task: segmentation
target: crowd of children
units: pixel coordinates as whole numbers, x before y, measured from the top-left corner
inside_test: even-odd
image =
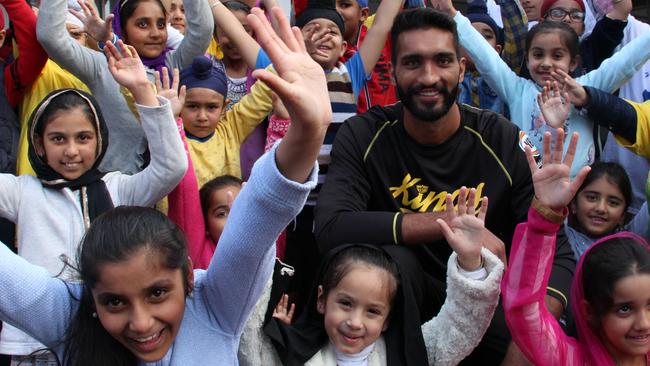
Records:
[[[0,0],[4,14],[0,21],[0,199],[0,355],[0,365],[50,366],[67,365],[289,365],[294,366],[547,365],[650,366],[650,173],[650,27],[631,16],[632,0],[471,0],[460,12],[450,0],[116,0],[104,17],[93,0]]]

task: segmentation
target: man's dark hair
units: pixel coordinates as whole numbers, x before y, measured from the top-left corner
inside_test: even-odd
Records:
[[[414,30],[424,30],[434,28],[450,32],[453,35],[454,45],[457,57],[460,58],[460,51],[459,38],[456,27],[456,23],[450,16],[430,8],[416,8],[403,11],[395,18],[390,34],[392,49],[391,61],[395,65],[399,49],[397,41],[401,33]]]

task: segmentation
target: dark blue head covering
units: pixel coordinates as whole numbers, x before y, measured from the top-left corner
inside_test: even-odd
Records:
[[[228,89],[227,84],[227,80],[225,74],[214,66],[211,60],[203,56],[198,56],[193,59],[192,65],[184,69],[180,73],[180,86],[185,85],[188,90],[194,88],[203,88],[210,89],[226,97]]]
[[[503,30],[496,23],[488,14],[487,10],[487,6],[483,0],[476,0],[468,4],[466,15],[472,24],[473,23],[477,22],[486,24],[492,29],[495,34],[496,38],[496,44],[504,46],[504,37]]]
[[[336,9],[335,2],[334,0],[308,0],[307,8],[300,14],[296,20],[296,26],[303,28],[308,23],[315,19],[327,19],[335,23],[343,35],[345,32],[345,25],[342,17]]]

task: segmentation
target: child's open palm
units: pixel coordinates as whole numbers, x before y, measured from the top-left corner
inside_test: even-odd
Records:
[[[564,141],[564,130],[558,128],[553,152],[550,147],[551,133],[546,131],[543,138],[543,153],[542,151],[543,163],[542,168],[539,168],[534,160],[530,147],[525,147],[526,154],[531,172],[535,192],[535,196],[544,206],[557,211],[563,210],[571,201],[584,180],[591,167],[583,167],[578,173],[572,182],[570,179],[570,172],[576,150],[578,139],[578,133],[572,135],[570,143],[563,161],[562,161]]]
[[[561,128],[568,117],[570,112],[571,106],[569,94],[566,90],[560,88],[557,81],[552,82],[548,81],[541,92],[537,97],[537,101],[543,116],[548,125],[554,128]]]
[[[131,90],[150,82],[147,79],[145,68],[134,47],[125,44],[119,39],[117,46],[107,41],[104,51],[108,59],[109,69],[114,79],[121,85]]]
[[[479,211],[477,216],[474,206],[476,199],[476,191],[473,187],[469,192],[466,187],[461,187],[458,198],[458,207],[456,211],[453,205],[452,196],[448,194],[445,201],[447,214],[450,219],[448,224],[443,220],[438,218],[437,222],[441,227],[443,235],[453,250],[457,253],[459,265],[464,269],[469,271],[478,269],[481,264],[481,248],[483,247],[484,231],[484,224],[488,205],[488,201],[487,197],[482,197]]]
[[[173,76],[173,80],[170,86],[170,79],[167,67],[162,67],[162,81],[160,72],[156,71],[154,72],[156,90],[158,95],[163,97],[169,100],[171,105],[174,116],[178,118],[184,105],[186,92],[186,86],[182,86],[179,90],[179,70],[174,67]]]
[[[328,92],[323,86],[326,86],[325,74],[322,68],[308,54],[300,30],[296,28],[291,29],[288,25],[288,21],[280,8],[276,7],[272,11],[279,24],[279,35],[276,34],[260,9],[254,8],[249,18],[249,22],[254,30],[260,44],[269,56],[278,74],[276,75],[267,70],[256,70],[253,75],[268,85],[280,98],[288,111],[294,126],[315,127],[322,130],[327,127],[331,121],[332,115]]]

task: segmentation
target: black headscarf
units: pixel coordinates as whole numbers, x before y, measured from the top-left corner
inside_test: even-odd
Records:
[[[73,190],[80,189],[80,202],[84,216],[86,226],[102,213],[114,207],[113,203],[104,181],[101,179],[105,174],[98,169],[108,147],[108,129],[99,107],[93,96],[83,91],[75,89],[61,89],[52,92],[45,97],[35,109],[30,118],[28,139],[29,145],[28,156],[32,167],[44,187],[50,189],[56,189],[69,188]],[[95,162],[91,168],[75,180],[67,180],[48,165],[44,156],[38,155],[35,146],[36,131],[40,129],[45,122],[42,117],[50,104],[57,98],[68,93],[74,93],[85,101],[95,117],[93,122],[97,133],[97,153]]]
[[[328,336],[324,328],[324,317],[317,310],[317,287],[322,281],[326,269],[335,256],[350,247],[361,246],[384,252],[389,258],[397,264],[400,285],[395,295],[390,316],[390,325],[383,334],[386,344],[388,366],[419,366],[428,364],[426,349],[420,325],[438,311],[444,301],[444,294],[435,290],[442,288],[437,284],[430,283],[430,277],[425,274],[413,252],[406,248],[394,245],[379,246],[360,244],[349,244],[334,249],[328,253],[321,263],[318,274],[305,308],[295,323],[289,326],[267,315],[264,331],[270,338],[283,364],[289,366],[301,366],[328,343]],[[279,299],[271,299],[273,308]]]

